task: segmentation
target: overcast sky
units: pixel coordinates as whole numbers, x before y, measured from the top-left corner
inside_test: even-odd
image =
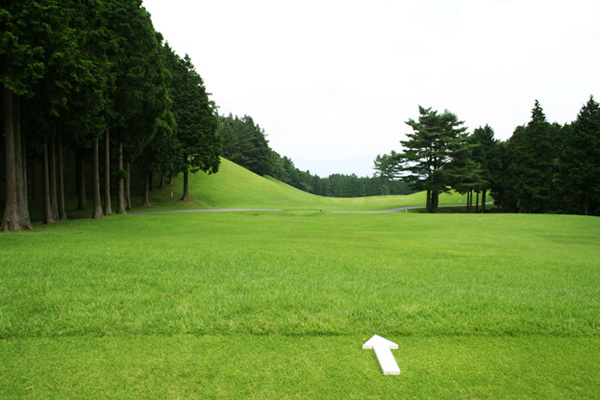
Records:
[[[405,123],[409,118],[418,118],[418,105],[441,111],[447,109],[457,115],[471,131],[481,125],[490,124],[499,139],[509,139],[516,126],[528,123],[535,99],[539,100],[549,121],[563,123],[572,121],[591,94],[600,101],[600,0],[422,0],[418,1],[382,0],[211,0],[143,0],[156,28],[180,55],[189,54],[221,114],[250,115],[266,132],[271,147],[283,156],[289,156],[298,168],[322,176],[334,173],[372,175],[373,160],[377,155],[401,150],[399,142],[410,129]]]

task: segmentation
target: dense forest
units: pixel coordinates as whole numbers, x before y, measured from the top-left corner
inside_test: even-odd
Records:
[[[166,177],[182,173],[184,178],[183,201],[188,197],[187,173],[201,170],[209,173],[218,172],[222,144],[217,134],[218,118],[215,105],[210,101],[202,80],[189,57],[178,57],[154,28],[150,16],[138,0],[79,0],[4,1],[0,10],[0,83],[2,87],[2,121],[4,137],[0,151],[7,156],[2,171],[6,195],[1,231],[15,231],[31,228],[28,203],[33,196],[43,197],[43,223],[50,223],[65,218],[65,176],[76,181],[80,209],[87,209],[87,189],[91,186],[94,219],[113,213],[111,190],[117,192],[116,213],[125,213],[130,206],[131,177],[140,177],[144,182],[146,205],[152,176],[156,173]],[[76,164],[76,173],[65,174],[66,161]]]
[[[4,140],[0,141],[0,153],[6,157],[0,164],[0,186],[6,188],[0,198],[4,211],[0,231],[31,229],[29,206],[32,199],[41,199],[44,224],[65,219],[65,187],[75,188],[80,210],[87,210],[90,202],[94,218],[131,209],[131,185],[143,189],[145,206],[150,204],[149,193],[153,180],[166,181],[181,173],[183,177],[182,201],[188,200],[188,173],[217,173],[221,155],[261,175],[269,175],[302,190],[325,196],[345,197],[409,193],[418,189],[427,191],[427,211],[436,212],[439,194],[451,190],[469,194],[469,203],[481,203],[484,212],[488,192],[501,211],[510,212],[600,214],[600,110],[591,96],[573,123],[563,125],[548,123],[540,104],[536,101],[529,124],[517,127],[509,141],[496,141],[492,127],[480,127],[469,133],[455,114],[419,107],[419,119],[406,121],[413,130],[402,143],[402,152],[379,155],[373,162],[373,177],[335,174],[323,178],[298,169],[290,159],[270,149],[265,131],[248,116],[220,116],[190,58],[177,55],[154,28],[149,14],[142,6],[141,0],[0,0],[0,52],[1,118]]]

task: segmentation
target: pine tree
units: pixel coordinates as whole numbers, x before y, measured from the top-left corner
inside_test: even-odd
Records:
[[[599,215],[600,211],[600,106],[591,95],[589,100],[581,109],[575,122],[565,131],[564,144],[560,157],[560,169],[561,183],[567,204],[566,210],[570,212]]]
[[[409,139],[401,142],[404,152],[399,155],[403,165],[403,170],[411,172],[405,178],[416,190],[427,190],[426,210],[433,213],[437,211],[439,194],[450,190],[452,182],[452,163],[453,159],[464,144],[466,127],[462,127],[463,122],[458,120],[457,116],[446,110],[443,114],[419,106],[420,115],[418,121],[411,119],[405,123],[413,128],[414,133],[410,133],[406,135]]]
[[[513,190],[516,201],[516,210],[520,212],[532,213],[549,212],[552,207],[552,185],[553,181],[555,149],[552,140],[552,127],[547,121],[539,102],[536,100],[531,119],[526,127],[519,127],[508,141],[509,173],[510,177],[509,190]]]
[[[210,174],[218,172],[221,152],[221,141],[216,133],[218,125],[218,118],[215,105],[209,99],[202,78],[196,71],[191,59],[186,55],[183,59],[176,55],[169,47],[165,45],[167,67],[172,76],[169,93],[173,101],[173,108],[177,125],[177,139],[181,145],[182,153],[183,190],[181,200],[189,201],[189,172],[203,171]]]

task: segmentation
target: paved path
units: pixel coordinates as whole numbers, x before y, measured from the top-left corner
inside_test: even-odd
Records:
[[[234,212],[257,211],[283,211],[283,209],[252,208],[251,208],[221,208],[217,209],[190,209],[168,210],[155,210],[128,212],[127,215],[148,214],[184,213],[195,212]],[[393,213],[416,209],[424,209],[426,206],[408,206],[406,207],[400,207],[386,210],[372,211],[329,211],[333,213],[347,213],[366,214],[389,213]],[[91,218],[91,215],[81,215],[77,216],[71,216],[67,219],[78,219]],[[439,205],[438,208],[447,207],[465,207],[467,204],[460,204],[456,205]],[[491,204],[494,202],[489,202],[486,204]]]
[[[129,212],[127,213],[132,215],[137,214],[152,214],[175,213],[198,212],[232,212],[255,211],[284,211],[281,209],[274,209],[252,208],[222,208],[220,209],[189,209],[171,210],[143,211]]]
[[[405,207],[401,207],[392,209],[375,211],[330,211],[336,213],[391,213],[400,212],[408,210],[419,209],[425,209],[427,206],[409,206]],[[455,205],[439,205],[438,208],[453,207],[466,207],[466,204],[459,204]],[[494,202],[489,202],[485,204],[491,204]]]
[[[283,209],[273,209],[251,208],[223,208],[219,209],[189,209],[167,210],[159,210],[137,211],[128,211],[126,215],[151,214],[181,213],[196,212],[232,212],[255,211],[283,211]],[[89,215],[83,215],[69,216],[68,219],[85,219],[93,217]]]

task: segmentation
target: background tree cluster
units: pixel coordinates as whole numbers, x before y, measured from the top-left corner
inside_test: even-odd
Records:
[[[391,167],[392,163],[389,155],[377,156],[386,161],[385,173],[378,173],[373,177],[359,177],[354,174],[350,175],[334,174],[324,178],[296,168],[292,160],[286,156],[282,156],[270,148],[265,131],[247,115],[241,118],[231,115],[225,116],[219,116],[220,122],[218,133],[222,141],[223,157],[240,165],[261,176],[269,175],[280,181],[307,192],[323,196],[338,197],[356,197],[389,194],[408,194],[412,192],[408,184],[397,179],[397,175]]]
[[[469,204],[478,204],[481,193],[481,210],[485,211],[486,193],[490,192],[501,211],[532,213],[573,213],[589,215],[600,215],[600,110],[597,102],[591,96],[573,123],[564,125],[552,124],[547,121],[539,102],[535,102],[530,122],[526,125],[517,127],[510,139],[502,143],[494,138],[494,131],[488,126],[477,128],[469,135],[456,116],[448,111],[442,113],[420,107],[418,121],[411,119],[406,123],[414,130],[401,143],[404,151],[394,156],[404,180],[408,181],[415,189],[427,191],[427,212],[436,212],[439,193],[455,190],[463,194],[468,194]]]
[[[117,212],[124,213],[131,205],[132,168],[139,172],[133,176],[145,179],[146,203],[150,179],[155,172],[167,176],[201,170],[211,173],[218,171],[220,144],[216,131],[218,122],[214,104],[210,102],[202,81],[188,57],[180,58],[164,43],[161,35],[154,30],[150,16],[138,0],[2,0],[0,11],[0,83],[2,87],[2,121],[4,136],[0,151],[6,156],[1,169],[6,196],[0,200],[5,205],[1,230],[30,229],[29,204],[41,196],[44,223],[65,219],[65,190],[77,188],[80,209],[87,209],[87,193],[93,193],[93,218],[100,218],[113,212],[110,193],[117,192]]]

